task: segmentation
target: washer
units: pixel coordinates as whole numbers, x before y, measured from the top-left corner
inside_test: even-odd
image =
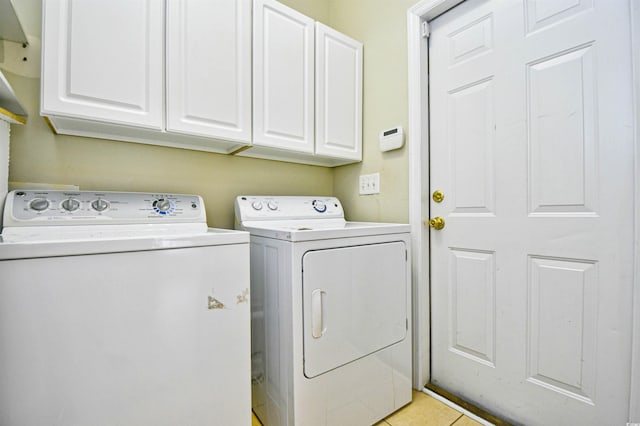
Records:
[[[346,222],[341,202],[335,197],[300,197],[238,196],[235,203],[236,227],[251,232],[252,348],[252,408],[265,426],[278,425],[371,425],[411,401],[411,377],[412,365],[411,342],[410,227],[404,224]]]
[[[0,246],[0,424],[7,425],[250,425],[250,389],[249,234],[242,232],[207,228],[203,200],[200,196],[142,193],[35,191],[13,191],[7,195]]]

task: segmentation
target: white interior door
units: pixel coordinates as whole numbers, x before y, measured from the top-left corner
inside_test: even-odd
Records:
[[[626,0],[470,0],[432,21],[429,45],[431,191],[442,190],[445,200],[431,203],[431,216],[445,219],[445,229],[431,232],[432,383],[510,421],[529,425],[574,424],[586,425],[623,424],[628,421],[631,355],[633,252],[633,154],[629,4]]]

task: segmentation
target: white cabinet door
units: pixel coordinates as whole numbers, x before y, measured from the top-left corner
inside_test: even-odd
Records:
[[[301,152],[314,153],[314,20],[273,0],[254,0],[253,40],[254,124],[254,145],[268,146]]]
[[[167,131],[225,139],[249,143],[251,138],[251,0],[177,0],[168,2],[167,19]]]
[[[316,133],[315,150],[316,154],[349,159],[361,161],[362,157],[362,55],[363,49],[362,44],[329,27],[316,22]]]
[[[61,114],[78,118],[158,129],[163,128],[163,22],[164,0],[111,0],[107,2],[99,0],[45,0],[43,6],[43,36],[42,115]]]

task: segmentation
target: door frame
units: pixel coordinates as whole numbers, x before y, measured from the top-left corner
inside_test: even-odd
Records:
[[[430,32],[427,23],[466,0],[421,0],[407,11],[408,63],[408,103],[409,177],[409,215],[412,239],[413,327],[414,358],[413,371],[413,387],[420,390],[430,379],[430,299],[429,228],[422,223],[429,218],[430,195],[429,190],[429,125],[428,38],[422,34]],[[634,182],[634,271],[632,337],[632,362],[629,419],[640,422],[640,4],[633,0],[628,0],[632,42],[633,90]]]

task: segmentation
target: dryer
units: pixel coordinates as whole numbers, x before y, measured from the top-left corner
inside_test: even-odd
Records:
[[[13,191],[7,196],[0,245],[0,425],[173,425],[250,424],[250,373],[249,234],[242,232],[207,228],[203,200],[200,196],[151,193],[32,191]]]
[[[252,352],[252,408],[264,425],[310,426],[315,425],[371,425],[411,401],[412,352],[411,345],[410,226],[405,224],[350,222],[345,220],[342,205],[336,197],[237,196],[235,205],[236,227],[251,233]]]

